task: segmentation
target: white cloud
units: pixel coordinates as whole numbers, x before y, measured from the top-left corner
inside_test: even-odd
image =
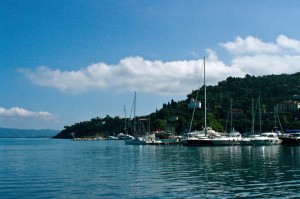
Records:
[[[164,62],[157,60],[154,61],[146,60],[140,57],[128,57],[123,59],[116,65],[110,65],[103,63],[93,64],[81,70],[75,71],[67,71],[53,70],[47,67],[42,66],[35,71],[24,69],[20,70],[26,77],[36,84],[49,87],[53,87],[63,91],[72,92],[77,92],[94,89],[112,89],[118,91],[131,90],[165,94],[172,93],[178,93],[195,88],[195,85],[200,74],[202,64],[202,60],[180,61]]]
[[[23,108],[18,107],[14,107],[7,109],[0,107],[0,125],[1,127],[10,128],[14,128],[35,129],[47,129],[45,128],[54,129],[62,129],[62,127],[66,125],[66,122],[62,121],[55,115],[48,112],[44,111],[35,112],[27,110]]]
[[[54,115],[50,113],[42,111],[38,112],[34,112],[26,110],[27,109],[17,107],[13,107],[9,109],[7,109],[0,107],[0,116],[5,117],[31,117],[46,118],[50,118],[54,117]]]
[[[96,63],[76,71],[68,71],[54,70],[48,67],[42,66],[33,71],[26,69],[19,70],[34,83],[42,86],[55,88],[65,92],[81,92],[89,90],[98,89],[102,90],[107,89],[113,90],[117,92],[124,91],[134,91],[147,92],[159,94],[185,94],[198,87],[199,77],[202,72],[203,60],[184,60],[164,62],[159,60],[146,60],[141,56],[123,58],[117,65],[111,65],[104,63]],[[254,75],[261,75],[291,73],[299,72],[300,54],[300,41],[288,38],[287,36],[279,35],[275,42],[265,42],[260,39],[250,36],[245,38],[237,37],[235,40],[220,44],[231,56],[230,64],[226,65],[223,61],[219,60],[217,53],[211,49],[207,49],[208,57],[206,63],[206,74],[207,84],[216,84],[230,76],[235,77],[243,77],[247,74]]]
[[[269,55],[261,54],[263,55],[248,56],[244,56],[232,59],[232,67],[234,68],[238,68],[245,72],[245,73],[257,76],[263,75],[274,74],[291,74],[300,71],[300,56],[294,56],[286,55],[282,56],[278,55]]]
[[[270,53],[271,54],[278,53],[280,50],[279,46],[273,43],[266,43],[259,39],[252,36],[249,36],[244,39],[240,38],[242,37],[237,37],[235,41],[233,42],[221,43],[220,45],[224,47],[227,51],[235,55],[252,54]]]
[[[224,80],[228,77],[230,76],[235,77],[242,77],[246,75],[248,73],[246,73],[238,67],[234,67],[228,66],[221,61],[219,59],[216,52],[212,51],[211,49],[207,49],[208,54],[209,54],[206,65],[206,75],[208,80],[208,84],[216,84],[220,81]]]
[[[281,35],[279,37],[278,35],[276,42],[277,40],[278,45],[282,47],[284,49],[292,51],[290,52],[300,53],[300,41],[292,39],[289,39],[287,36]]]
[[[228,42],[224,44],[221,44],[228,52],[232,54],[231,68],[235,68],[240,70],[247,74],[254,75],[282,74],[283,73],[289,74],[299,72],[300,66],[300,40],[289,39],[287,36],[279,35],[274,43],[270,43],[264,42],[256,38],[250,36],[244,39],[239,37],[233,42]]]

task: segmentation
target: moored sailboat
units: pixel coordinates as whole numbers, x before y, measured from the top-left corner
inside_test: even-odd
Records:
[[[144,132],[142,135],[141,132],[137,132],[136,127],[136,93],[135,93],[134,97],[133,108],[134,112],[133,121],[133,139],[129,139],[125,140],[125,144],[128,145],[145,145],[152,144],[156,142],[155,138],[155,134],[148,132],[149,133]],[[150,131],[150,125],[149,123],[149,127],[148,131]]]
[[[281,144],[282,141],[280,137],[282,129],[281,125],[277,112],[276,108],[274,106],[274,116],[275,128],[274,126],[275,131],[262,133],[258,136],[251,139],[251,143],[254,145],[277,145]],[[281,128],[281,131],[278,131],[277,128],[276,122],[276,118],[278,118],[279,124]]]
[[[129,140],[125,140],[125,144],[128,145],[145,145],[147,144],[147,140],[142,136],[137,134],[136,129],[136,114],[135,116],[136,110],[136,91],[134,94],[134,100],[133,104],[134,112],[133,120],[134,118],[133,125],[133,134],[134,138]]]
[[[183,142],[185,145],[190,146],[213,146],[214,144],[212,140],[214,139],[212,138],[218,135],[218,133],[213,130],[212,129],[207,127],[207,123],[206,102],[206,92],[205,73],[205,57],[203,61],[204,73],[204,127],[203,131],[202,136],[200,136],[194,137],[196,136],[186,138]]]
[[[234,130],[232,122],[232,100],[231,98],[230,113],[231,119],[230,123],[231,123],[230,133],[225,136],[221,136],[217,137],[212,140],[214,145],[223,146],[225,146],[230,145],[228,146],[235,145],[240,145],[240,141],[242,141],[242,137],[240,133]]]
[[[242,140],[241,134],[237,132],[233,132],[229,134],[230,135],[219,137],[215,137],[217,138],[212,139],[214,145],[219,146],[217,145],[227,146],[236,145],[240,145],[240,143]]]
[[[133,140],[134,138],[133,136],[128,134],[127,125],[126,110],[125,104],[124,106],[124,116],[125,114],[124,122],[124,126],[125,134],[121,133],[120,132],[117,136],[119,140]]]

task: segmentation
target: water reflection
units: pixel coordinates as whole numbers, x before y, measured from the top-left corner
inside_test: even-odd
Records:
[[[300,147],[270,146],[256,146],[195,147],[175,146],[130,146],[118,141],[78,142],[55,140],[39,140],[23,141],[18,140],[13,143],[10,139],[10,143],[0,143],[0,195],[10,198],[19,198],[23,196],[43,198],[51,197],[64,198],[202,198],[235,198],[240,197],[244,198],[283,197],[289,198],[298,196],[300,180]]]
[[[299,182],[299,171],[294,167],[299,164],[299,148],[287,149],[281,146],[254,147],[248,146],[210,147],[163,147],[151,146],[151,148],[143,147],[142,150],[146,150],[147,156],[143,158],[144,166],[151,170],[151,177],[163,185],[168,193],[172,193],[177,197],[185,197],[189,196],[200,197],[212,197],[217,195],[219,197],[258,197],[279,196],[283,197],[296,195],[296,187]],[[291,165],[289,160],[293,160]],[[287,182],[290,186],[285,186]],[[286,157],[285,153],[290,154]]]

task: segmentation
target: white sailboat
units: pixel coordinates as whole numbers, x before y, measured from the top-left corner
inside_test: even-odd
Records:
[[[134,139],[134,137],[128,134],[127,127],[127,123],[126,112],[126,108],[124,104],[124,115],[125,113],[124,124],[125,134],[121,133],[117,135],[118,139],[121,140],[130,140]]]
[[[225,136],[217,137],[212,139],[214,145],[217,146],[225,146],[240,145],[243,139],[240,133],[238,132],[234,132],[234,131]]]
[[[149,139],[145,136],[138,135],[136,131],[136,93],[135,91],[134,98],[134,104],[133,102],[134,108],[134,113],[133,120],[134,118],[133,125],[133,134],[134,138],[129,140],[125,140],[125,144],[128,145],[146,145],[148,144],[150,139]]]
[[[252,144],[251,140],[257,136],[259,135],[255,135],[254,132],[255,117],[254,110],[254,102],[252,98],[252,122],[251,135],[247,137],[243,137],[240,142],[241,145],[246,146],[252,145]],[[260,104],[260,96],[259,98],[259,110],[260,126],[260,132],[261,130],[261,119]]]
[[[258,136],[255,137],[251,139],[251,143],[254,145],[266,146],[267,145],[277,145],[281,144],[282,141],[281,140],[279,137],[279,136],[281,133],[277,131],[276,118],[276,109],[274,106],[274,110],[275,128],[275,132],[268,132],[262,133]],[[280,120],[279,121],[280,123]],[[281,124],[280,125],[281,127]]]
[[[203,59],[204,69],[204,127],[203,131],[198,135],[200,136],[195,136],[186,138],[183,142],[183,144],[185,144],[188,146],[213,146],[212,137],[214,137],[218,135],[218,133],[213,130],[212,129],[207,127],[207,123],[206,102],[206,92],[205,73],[205,58]]]
[[[240,145],[241,140],[242,142],[242,137],[240,133],[234,130],[232,123],[232,98],[231,101],[230,111],[231,119],[231,129],[229,134],[225,136],[217,137],[212,140],[214,145],[220,146],[220,145],[224,146],[231,145]]]

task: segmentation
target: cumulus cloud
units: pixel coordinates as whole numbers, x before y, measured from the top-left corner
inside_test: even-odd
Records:
[[[94,89],[109,89],[117,91],[138,91],[149,92],[159,94],[181,94],[196,88],[203,69],[203,60],[187,60],[164,62],[157,60],[152,61],[146,60],[141,57],[135,56],[137,57],[128,57],[123,59],[116,65],[110,65],[103,63],[93,64],[83,69],[76,71],[66,71],[54,70],[48,67],[42,66],[33,71],[26,69],[20,70],[26,77],[36,84],[43,86],[56,88],[62,91],[71,92],[79,92]],[[226,66],[223,62],[219,61],[216,52],[208,49],[209,56],[207,60],[207,67],[206,71],[210,74],[210,78],[206,78],[209,84],[214,84],[220,80],[220,75],[223,79],[231,75],[237,76],[244,75],[244,73],[238,69]]]
[[[274,43],[270,42],[264,42],[257,38],[250,36],[243,39],[239,37],[233,42],[228,42],[220,45],[223,47],[232,55],[231,64],[231,68],[235,68],[240,70],[247,74],[254,75],[282,74],[284,73],[289,74],[299,72],[300,64],[300,40],[289,39],[287,36],[279,35]]]
[[[42,111],[38,112],[34,112],[26,110],[27,109],[17,107],[13,107],[9,109],[7,109],[0,107],[0,116],[5,117],[21,117],[38,118],[53,118],[54,116],[53,114],[46,112]]]
[[[278,53],[280,50],[279,46],[273,43],[266,43],[259,39],[252,36],[249,36],[244,39],[240,38],[242,37],[237,37],[235,41],[233,42],[221,43],[221,47],[222,46],[230,53],[235,54],[233,55],[253,54],[257,54],[266,53],[271,54]]]
[[[26,77],[36,84],[49,87],[53,87],[63,91],[72,92],[78,92],[93,89],[109,89],[119,91],[131,90],[158,93],[162,93],[166,94],[171,93],[180,93],[184,90],[194,88],[200,75],[200,73],[203,61],[201,60],[163,62],[158,60],[153,61],[147,60],[137,56],[138,57],[128,57],[123,59],[116,65],[110,65],[103,63],[93,64],[81,70],[75,71],[64,71],[56,70],[43,66],[34,71],[26,69],[20,70]]]
[[[92,64],[80,70],[72,71],[55,70],[45,66],[38,67],[36,70],[22,69],[20,71],[35,84],[42,86],[55,88],[65,92],[79,92],[96,89],[104,90],[109,89],[117,92],[124,91],[139,91],[160,94],[185,94],[196,88],[203,70],[203,60],[180,60],[165,62],[158,60],[147,60],[138,56],[133,57],[127,57],[123,59],[116,65],[111,65],[104,63],[98,63]],[[280,34],[274,42],[265,42],[261,39],[250,36],[244,38],[238,37],[233,41],[226,42],[219,45],[230,54],[230,63],[226,64],[218,58],[217,52],[211,49],[207,49],[208,57],[206,63],[206,75],[207,83],[214,85],[230,76],[235,77],[242,77],[247,74],[254,75],[266,75],[271,74],[294,73],[299,71],[300,55],[300,41],[299,41]]]
[[[62,127],[66,125],[66,121],[61,121],[57,116],[48,112],[44,111],[35,112],[27,110],[23,108],[18,107],[14,107],[7,109],[0,107],[0,126],[2,127],[9,128],[13,127],[14,128],[35,129],[42,129],[49,128],[62,129]]]
[[[276,41],[280,47],[281,47],[286,50],[289,50],[291,54],[292,53],[298,53],[299,55],[300,51],[300,41],[288,38],[287,36],[281,35],[279,36],[278,37]]]

